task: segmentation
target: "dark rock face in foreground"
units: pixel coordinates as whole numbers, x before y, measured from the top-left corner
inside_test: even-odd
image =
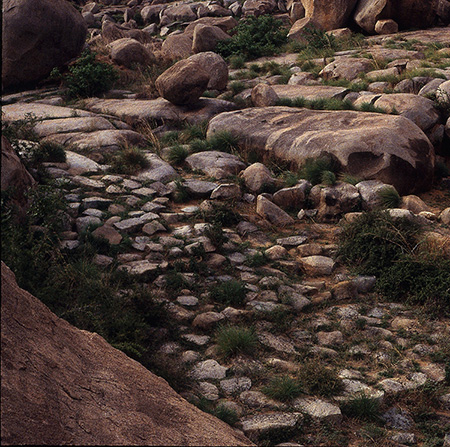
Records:
[[[1,269],[2,296],[1,305],[1,441],[3,445],[26,444],[63,445],[67,444],[86,445],[251,445],[250,441],[216,418],[202,412],[187,402],[168,386],[167,382],[151,373],[138,363],[112,347],[99,335],[80,330],[54,315],[44,304],[27,292],[19,288],[11,271],[2,262]]]
[[[52,69],[63,64],[78,55],[81,51],[85,42],[87,27],[81,14],[68,2],[64,0],[4,0],[2,8],[2,88],[14,87],[35,82],[48,76]]]

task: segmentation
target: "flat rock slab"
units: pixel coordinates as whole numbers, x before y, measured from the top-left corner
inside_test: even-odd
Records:
[[[199,170],[212,177],[219,179],[225,178],[231,175],[235,175],[245,168],[245,164],[236,156],[228,153],[216,151],[208,151],[193,154],[187,157],[186,162],[191,169]]]
[[[21,102],[8,105],[2,107],[2,121],[13,121],[24,120],[28,117],[32,117],[38,120],[42,120],[59,118],[82,117],[90,117],[95,116],[93,113],[83,110],[66,107],[56,106],[39,103],[26,103]]]
[[[211,120],[207,133],[208,137],[219,131],[228,130],[243,144],[256,150],[267,153],[279,160],[288,161],[300,167],[309,158],[316,158],[327,154],[339,161],[344,172],[366,179],[377,179],[394,186],[401,195],[417,192],[430,188],[434,167],[434,149],[425,134],[410,120],[401,116],[351,111],[320,111],[283,107],[267,107],[246,109],[221,114]]]
[[[140,172],[137,176],[139,180],[152,180],[156,182],[166,183],[171,181],[178,177],[178,175],[174,168],[168,163],[163,160],[155,154],[147,153],[146,157],[150,164],[150,167]]]
[[[252,440],[256,441],[261,436],[267,433],[280,430],[280,431],[294,429],[301,421],[303,417],[301,413],[274,413],[270,414],[262,414],[251,417],[242,421],[242,429],[247,436]]]
[[[178,123],[184,121],[192,124],[211,119],[214,116],[225,111],[236,110],[235,104],[227,101],[213,98],[201,98],[195,106],[177,106],[162,98],[152,100],[114,99],[90,99],[86,100],[86,107],[94,112],[109,114],[113,115],[128,122],[135,123],[144,121],[151,122],[155,122],[159,124],[168,123]]]
[[[84,156],[68,150],[66,150],[66,161],[69,166],[69,173],[79,175],[89,172],[94,172],[103,171],[100,165],[94,161]]]
[[[145,138],[139,133],[129,130],[101,130],[87,133],[64,133],[51,135],[45,138],[44,141],[49,141],[56,142],[65,146],[73,146],[81,150],[87,150],[116,151],[120,150],[125,146],[145,146]]]
[[[402,38],[406,40],[418,40],[424,43],[435,43],[437,42],[445,44],[446,43],[450,43],[450,27],[438,27],[422,30],[410,31],[401,33]],[[391,34],[380,36],[376,36],[370,37],[367,39],[377,41],[381,39],[385,39],[391,36],[393,37],[397,37],[400,35],[397,33],[395,34]]]
[[[34,126],[34,130],[39,137],[45,137],[53,134],[79,132],[90,132],[98,130],[114,130],[115,128],[108,120],[102,117],[72,117],[68,118],[63,118],[51,119],[39,122]]]
[[[341,99],[349,92],[348,89],[341,87],[314,85],[271,85],[272,88],[278,96],[280,98],[285,98],[294,99],[300,97],[302,97],[308,100],[313,100],[323,98],[328,99],[332,98]]]
[[[337,423],[341,422],[342,418],[342,414],[340,408],[337,406],[328,402],[319,399],[311,398],[299,398],[294,401],[293,405],[296,410],[303,412],[314,418],[325,421],[333,423]]]

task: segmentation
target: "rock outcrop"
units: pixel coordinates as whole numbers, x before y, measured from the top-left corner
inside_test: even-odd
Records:
[[[99,335],[80,330],[54,315],[44,304],[27,292],[18,287],[13,273],[2,262],[1,269],[2,294],[1,311],[1,336],[2,340],[1,361],[1,417],[2,421],[1,440],[3,445],[24,444],[63,445],[67,444],[92,445],[251,445],[250,441],[213,416],[206,414],[187,402],[168,386],[167,382],[151,373],[138,363],[112,347]]]
[[[434,167],[434,150],[424,133],[414,124],[404,117],[351,111],[319,111],[281,107],[268,107],[248,109],[220,114],[211,120],[208,130],[209,136],[220,130],[229,130],[249,147],[268,153],[278,159],[302,165],[306,159],[329,155],[339,162],[344,171],[364,179],[377,179],[394,186],[401,194],[405,194],[423,190],[430,186]]]
[[[346,26],[347,21],[357,1],[358,0],[340,0],[331,2],[323,0],[302,0],[302,3],[305,9],[305,17],[310,18],[321,27],[320,28],[327,31],[339,28]]]
[[[3,17],[2,40],[2,83],[4,88],[35,82],[49,75],[52,69],[65,63],[79,54],[83,47],[87,30],[85,22],[81,14],[68,2],[64,0],[4,0],[2,8]]]

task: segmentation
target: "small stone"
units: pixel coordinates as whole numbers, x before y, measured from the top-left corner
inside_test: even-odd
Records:
[[[185,334],[181,336],[183,337],[182,338],[189,342],[196,344],[198,346],[203,346],[205,345],[209,342],[211,338],[208,336],[204,335],[204,336],[192,334]]]
[[[202,362],[197,363],[193,369],[191,373],[192,377],[197,380],[206,379],[225,379],[228,368],[222,366],[216,361],[212,359],[209,359]]]
[[[302,266],[306,273],[312,276],[326,276],[331,274],[336,263],[331,258],[323,256],[307,256],[309,257],[300,258],[300,262]]]
[[[189,306],[189,307],[198,305],[199,299],[194,296],[180,296],[177,298],[177,302],[182,305],[185,306]]]
[[[232,394],[249,390],[252,385],[250,378],[246,377],[241,377],[239,378],[234,378],[222,380],[220,384],[221,389],[227,394]]]
[[[197,327],[203,329],[210,329],[218,324],[225,317],[221,314],[216,312],[206,312],[196,316],[192,324],[194,328]]]
[[[317,333],[318,343],[323,346],[338,346],[344,343],[343,334],[339,331],[334,331],[332,332],[319,332]]]
[[[295,409],[302,412],[307,414],[313,418],[332,423],[338,423],[342,421],[342,415],[341,411],[339,407],[330,403],[319,399],[309,398],[301,398],[294,400],[293,405]]]
[[[270,414],[262,414],[251,417],[242,421],[242,429],[244,432],[251,440],[256,441],[260,438],[260,436],[270,432],[278,431],[282,432],[286,430],[293,429],[299,424],[303,417],[300,413],[274,413]]]
[[[155,220],[151,222],[144,225],[142,229],[142,232],[151,236],[152,235],[158,232],[163,232],[167,231],[165,227],[159,222]]]
[[[200,382],[199,385],[199,391],[202,396],[206,399],[212,401],[218,400],[219,396],[219,391],[217,387],[215,385],[208,382]]]

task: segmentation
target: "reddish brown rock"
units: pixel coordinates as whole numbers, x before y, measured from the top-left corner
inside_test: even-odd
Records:
[[[1,304],[1,393],[2,445],[32,444],[49,445],[251,445],[251,442],[221,421],[191,405],[169,387],[166,381],[154,375],[137,362],[112,347],[99,335],[78,329],[54,315],[42,302],[17,286],[13,273],[2,262],[1,269],[2,297]]]
[[[87,30],[85,22],[81,14],[68,2],[64,0],[4,0],[2,7],[3,18],[2,35],[2,82],[3,88],[34,82],[46,77],[53,68],[61,65],[78,55],[83,47]]]

